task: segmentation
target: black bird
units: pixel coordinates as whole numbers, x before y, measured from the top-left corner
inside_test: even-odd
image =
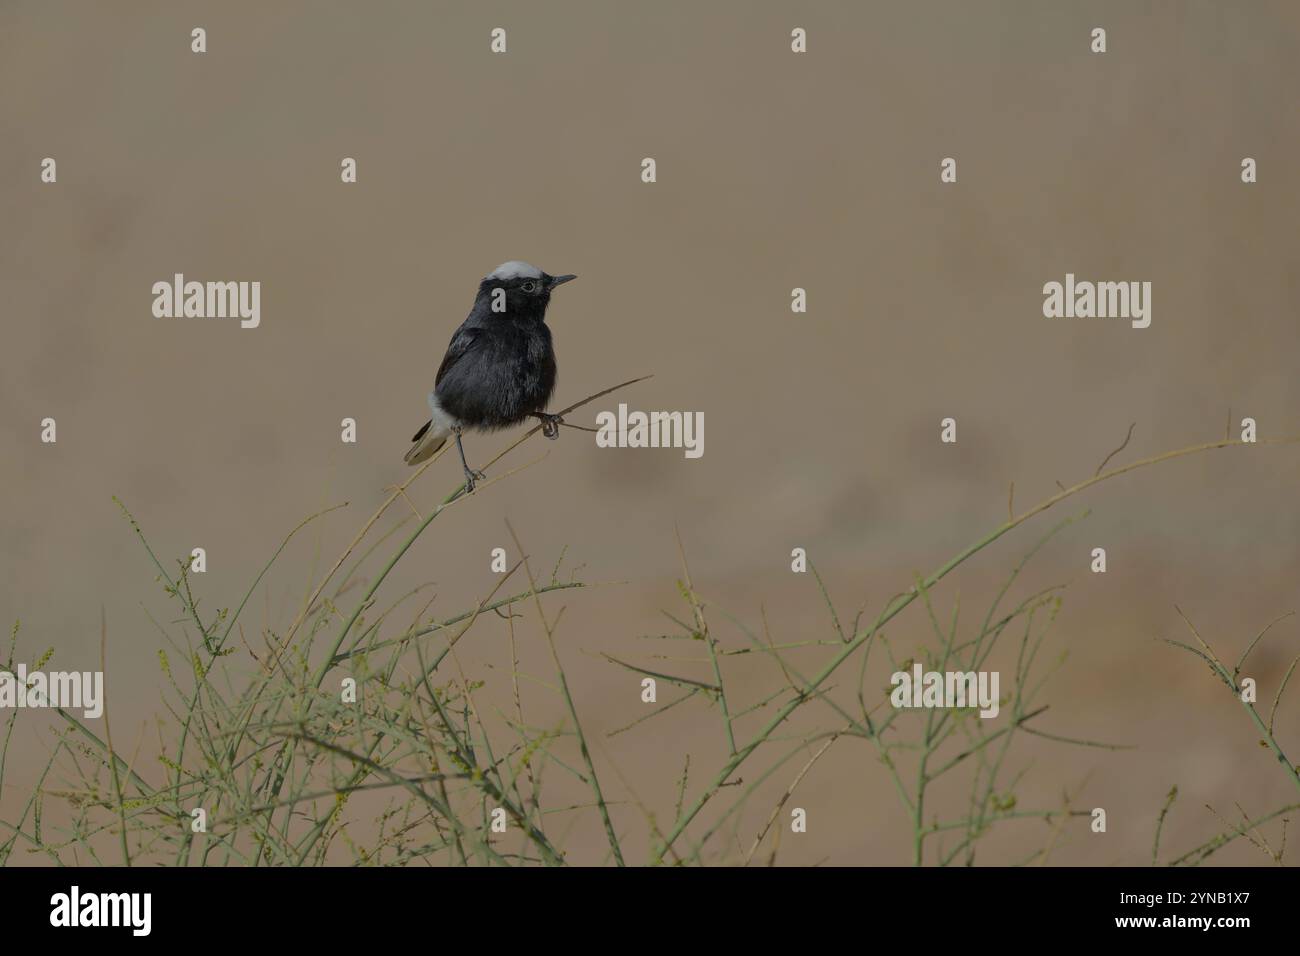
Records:
[[[518,424],[530,417],[540,418],[545,437],[556,438],[561,417],[544,412],[556,383],[556,363],[550,330],[544,320],[552,289],[577,277],[573,275],[552,276],[523,261],[508,261],[481,280],[473,308],[452,337],[428,400],[432,418],[411,438],[414,443],[403,459],[411,466],[430,458],[453,435],[461,458],[467,495],[485,475],[468,467],[461,439],[464,430],[493,431]]]

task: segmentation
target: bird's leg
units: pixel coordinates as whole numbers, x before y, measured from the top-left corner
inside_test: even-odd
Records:
[[[532,412],[531,414],[541,420],[541,427],[543,435],[547,438],[553,440],[558,438],[558,430],[560,425],[565,423],[561,415],[542,412]]]
[[[481,471],[475,471],[468,466],[462,443],[462,433],[461,429],[457,428],[454,433],[458,450],[461,458],[465,476],[465,495],[473,492],[477,480],[485,479],[486,475]]]

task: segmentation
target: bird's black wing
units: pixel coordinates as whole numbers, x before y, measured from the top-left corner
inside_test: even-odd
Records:
[[[435,379],[435,388],[441,383],[444,377],[452,367],[466,355],[474,349],[476,341],[480,338],[480,330],[470,327],[462,326],[453,336]]]
[[[435,378],[435,390],[447,373],[459,361],[472,351],[480,334],[478,329],[462,326],[454,333],[450,343]],[[418,442],[434,423],[430,420],[423,425],[412,438],[411,442]]]

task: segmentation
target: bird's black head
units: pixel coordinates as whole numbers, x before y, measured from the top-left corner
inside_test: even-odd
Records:
[[[525,262],[509,261],[499,266],[481,281],[476,305],[485,310],[489,316],[543,322],[552,289],[575,278],[575,275],[552,276]]]

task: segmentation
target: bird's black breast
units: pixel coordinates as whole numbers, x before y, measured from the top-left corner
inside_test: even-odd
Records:
[[[554,389],[557,371],[550,331],[542,322],[518,323],[507,320],[496,320],[484,326],[458,330],[443,366],[435,391],[440,406],[465,426],[483,429],[503,428],[520,423],[532,412],[544,410]]]

